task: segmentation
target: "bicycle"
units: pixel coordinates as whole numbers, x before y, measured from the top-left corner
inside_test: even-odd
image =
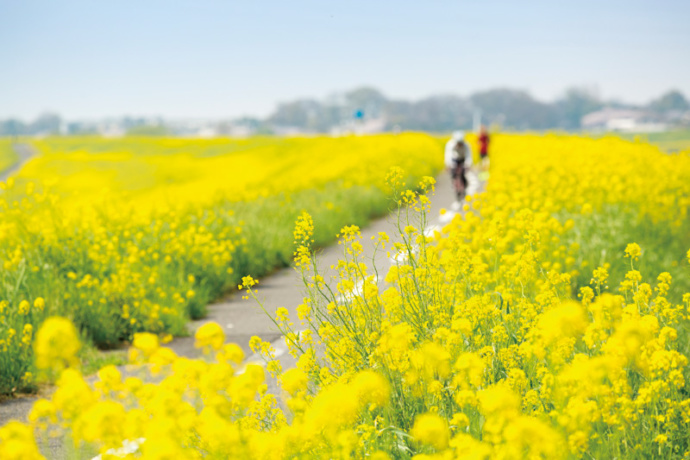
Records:
[[[452,178],[453,184],[455,191],[457,200],[460,201],[464,199],[467,187],[466,169],[464,163],[457,162],[452,169]]]

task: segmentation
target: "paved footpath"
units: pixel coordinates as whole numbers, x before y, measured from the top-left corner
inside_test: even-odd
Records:
[[[249,339],[255,335],[272,344],[285,369],[291,367],[292,362],[285,345],[283,337],[271,320],[259,307],[253,299],[242,299],[243,292],[234,292],[222,301],[209,306],[207,318],[189,323],[190,337],[175,338],[169,345],[178,355],[192,357],[200,356],[199,351],[194,349],[194,332],[202,325],[212,321],[222,325],[226,335],[226,341],[240,345],[244,351],[248,362],[261,362],[260,358],[253,354],[248,345]],[[270,314],[280,307],[286,307],[293,315],[296,306],[302,303],[304,295],[302,290],[303,285],[298,273],[292,268],[284,268],[261,280],[257,286],[258,297]],[[452,219],[460,207],[455,200],[448,174],[442,173],[437,177],[436,192],[431,198],[431,211],[428,217],[427,231],[439,230]],[[396,231],[395,214],[374,221],[361,231],[364,250],[363,260],[372,260],[374,246],[371,237],[385,231],[392,239]],[[329,267],[336,264],[343,254],[341,245],[334,244],[317,251],[317,265],[325,270],[322,274],[327,281],[331,275]],[[379,251],[374,262],[382,278],[394,262],[387,258],[385,251]],[[470,177],[469,194],[476,193],[482,186],[473,173]],[[447,210],[443,217],[439,215],[442,208]],[[294,316],[294,324],[299,324]]]
[[[254,355],[248,345],[249,339],[256,335],[266,341],[271,342],[284,369],[294,366],[294,359],[288,354],[283,337],[271,320],[252,299],[242,299],[243,292],[233,292],[225,298],[208,306],[208,314],[204,319],[188,323],[190,336],[175,338],[169,345],[179,356],[194,357],[200,356],[199,351],[194,348],[194,332],[205,323],[216,322],[222,326],[226,335],[226,341],[240,345],[247,356],[246,362],[262,363],[260,357]],[[297,272],[292,268],[284,268],[260,280],[258,287],[258,295],[269,313],[280,307],[285,307],[293,313],[296,306],[303,302],[302,283]],[[437,177],[436,192],[431,198],[431,211],[428,217],[428,231],[441,228],[451,220],[456,213],[460,211],[460,206],[455,200],[450,179],[447,173],[443,172]],[[391,215],[372,222],[362,230],[362,243],[364,247],[364,258],[371,260],[373,252],[373,244],[371,237],[385,231],[391,238],[396,232],[395,215]],[[32,405],[38,398],[37,396],[15,398],[0,404],[0,426],[12,419],[25,420]],[[342,253],[342,246],[335,244],[318,251],[318,266],[326,268],[336,264]],[[387,258],[385,252],[381,251],[374,261],[380,274],[385,275],[393,262]],[[484,184],[479,182],[475,173],[469,173],[468,194],[473,194],[483,189]],[[44,452],[47,457],[53,459],[66,457],[59,445],[51,443]],[[269,391],[276,392],[275,382],[269,379]],[[448,210],[444,215],[440,216],[441,208]]]
[[[0,182],[6,181],[10,176],[19,171],[24,164],[30,159],[38,153],[35,148],[29,144],[21,143],[17,143],[12,146],[13,150],[17,153],[18,159],[12,166],[5,170],[0,173]]]

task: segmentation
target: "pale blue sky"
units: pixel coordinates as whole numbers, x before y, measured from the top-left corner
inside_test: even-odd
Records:
[[[690,2],[665,0],[491,1],[316,1],[112,0],[0,0],[0,118],[15,116],[28,119],[50,109],[70,119],[128,115],[160,115],[168,117],[233,117],[243,115],[267,116],[278,102],[301,97],[319,97],[367,84],[378,88],[391,97],[415,99],[439,93],[469,94],[473,91],[502,86],[524,89],[543,100],[553,99],[569,86],[596,86],[603,97],[643,103],[674,87],[690,97]]]

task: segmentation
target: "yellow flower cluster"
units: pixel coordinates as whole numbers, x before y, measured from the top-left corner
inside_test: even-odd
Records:
[[[80,347],[77,331],[72,323],[67,319],[59,317],[49,317],[43,324],[35,340],[36,366],[40,369],[45,369],[52,368],[57,370],[61,370],[67,367],[77,365],[76,358],[76,354]]]
[[[0,394],[31,386],[31,340],[33,332],[49,314],[69,317],[97,346],[112,347],[140,332],[184,334],[186,319],[203,317],[206,305],[224,292],[237,286],[244,275],[259,276],[290,262],[294,247],[291,233],[295,218],[307,209],[324,228],[310,239],[320,245],[333,238],[336,229],[353,220],[362,222],[387,210],[386,170],[393,164],[421,174],[435,173],[442,165],[442,155],[436,139],[420,134],[334,138],[262,138],[242,140],[151,139],[49,138],[34,142],[42,153],[24,166],[17,176],[0,185],[0,266],[0,299],[9,299],[0,309]]]
[[[418,178],[436,171],[443,165],[438,141],[426,135],[409,133],[397,135],[291,138],[210,139],[152,138],[135,138],[113,139],[71,137],[45,139],[34,143],[43,154],[24,167],[17,177],[17,181],[39,181],[51,183],[51,190],[63,197],[69,197],[70,204],[101,202],[114,192],[137,202],[129,212],[147,214],[153,208],[180,208],[182,203],[205,209],[215,204],[219,199],[248,202],[276,194],[297,192],[306,188],[321,188],[336,181],[345,186],[384,186],[386,172],[394,165]]]
[[[267,359],[267,370],[276,375],[282,392],[269,393],[264,368],[254,364],[241,365],[236,345],[221,345],[222,329],[207,324],[195,339],[207,350],[206,361],[189,361],[143,337],[136,336],[134,357],[159,376],[159,384],[148,383],[145,376],[122,379],[115,369],[103,369],[92,389],[74,369],[64,371],[53,399],[36,405],[32,419],[35,427],[65,431],[77,445],[85,443],[103,452],[136,441],[139,451],[128,458],[413,458],[417,460],[461,458],[679,458],[690,456],[690,402],[686,386],[690,292],[673,290],[687,277],[688,229],[689,184],[690,156],[667,156],[645,145],[609,139],[597,140],[560,136],[496,136],[489,191],[466,202],[467,213],[457,216],[440,232],[426,236],[428,197],[400,188],[401,174],[388,175],[395,202],[401,203],[397,235],[377,235],[376,248],[404,254],[381,280],[366,260],[358,226],[350,225],[339,231],[344,255],[334,268],[338,275],[331,287],[306,251],[295,254],[308,296],[296,312],[301,324],[293,326],[286,311],[279,309],[274,320],[296,360],[296,368],[283,372],[271,345],[253,337],[250,346]],[[298,220],[295,240],[308,248],[311,233],[319,228],[303,213]],[[662,248],[648,249],[650,235],[664,239]],[[242,281],[249,294],[256,298],[254,278]],[[614,225],[614,230],[590,226],[592,221]],[[34,448],[28,436],[23,437],[26,453]],[[425,179],[419,190],[430,189],[433,180]]]
[[[388,381],[392,403],[374,415],[383,421],[368,426],[376,436],[359,437],[365,451],[351,450],[348,454],[362,457],[382,450],[395,457],[454,458],[680,457],[690,454],[690,439],[683,427],[690,416],[686,387],[688,339],[680,333],[686,329],[690,303],[687,280],[687,249],[690,245],[690,181],[690,155],[666,156],[653,147],[610,139],[597,140],[558,136],[497,136],[488,193],[467,199],[465,216],[458,216],[435,237],[425,237],[424,197],[401,191],[396,200],[407,207],[400,210],[396,250],[407,255],[387,272],[385,288],[372,282],[372,268],[364,263],[357,229],[342,229],[343,257],[338,266],[337,290],[324,289],[317,274],[301,270],[310,297],[297,311],[304,327],[319,333],[316,344],[286,342],[299,358],[298,368],[311,377],[301,387],[323,388],[366,369],[374,369]],[[656,243],[653,260],[647,262],[649,243]],[[384,235],[374,239],[382,246],[392,238]],[[592,228],[592,221],[616,228]],[[393,188],[399,174],[389,175]]]
[[[42,297],[37,297],[31,302],[25,299],[11,303],[5,300],[0,301],[0,394],[7,393],[9,389],[25,391],[35,389],[34,378],[32,343],[34,343],[34,325],[41,323],[44,317],[45,302]]]
[[[74,367],[63,370],[51,399],[42,399],[35,404],[29,416],[32,427],[38,430],[39,438],[61,436],[78,451],[86,446],[95,446],[105,457],[121,447],[134,444],[135,456],[126,458],[160,459],[243,458],[271,459],[317,452],[329,452],[331,444],[344,453],[358,446],[358,431],[349,429],[359,418],[360,414],[388,406],[390,391],[388,382],[376,372],[365,370],[323,389],[316,396],[308,389],[308,376],[301,369],[292,369],[281,376],[281,384],[292,412],[289,423],[274,394],[268,393],[263,366],[255,364],[241,364],[244,357],[240,348],[233,344],[223,344],[223,332],[216,323],[208,323],[196,333],[196,345],[209,351],[207,361],[178,358],[172,350],[160,346],[153,334],[136,335],[131,353],[133,361],[132,375],[125,378],[113,365],[102,368],[92,388]],[[32,428],[15,421],[0,429],[0,450],[8,460],[40,457]],[[51,336],[64,324],[45,321],[39,333],[40,337]],[[76,347],[70,343],[61,357],[71,364]],[[53,355],[51,350],[38,348],[38,358],[44,360]],[[153,374],[158,384],[150,383]]]

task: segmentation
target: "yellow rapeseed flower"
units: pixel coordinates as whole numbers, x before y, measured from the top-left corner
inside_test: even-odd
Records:
[[[216,351],[221,349],[225,341],[225,334],[221,326],[214,322],[209,322],[200,327],[195,334],[195,348],[209,348]]]
[[[35,440],[33,431],[31,427],[16,421],[11,421],[0,428],[0,457],[4,460],[44,460],[45,458],[41,455]]]
[[[410,432],[413,437],[420,442],[433,446],[436,450],[443,450],[448,446],[450,435],[447,421],[442,418],[438,415],[433,413],[427,413],[415,417],[414,425]]]
[[[625,253],[626,257],[628,257],[633,261],[637,261],[641,254],[641,249],[639,245],[635,243],[631,243],[627,245],[625,249]]]
[[[36,339],[34,345],[34,350],[36,358],[36,366],[40,369],[52,369],[58,371],[70,366],[76,366],[79,361],[77,357],[77,353],[81,346],[76,329],[72,323],[67,319],[60,317],[50,317],[44,322],[36,335]]]

